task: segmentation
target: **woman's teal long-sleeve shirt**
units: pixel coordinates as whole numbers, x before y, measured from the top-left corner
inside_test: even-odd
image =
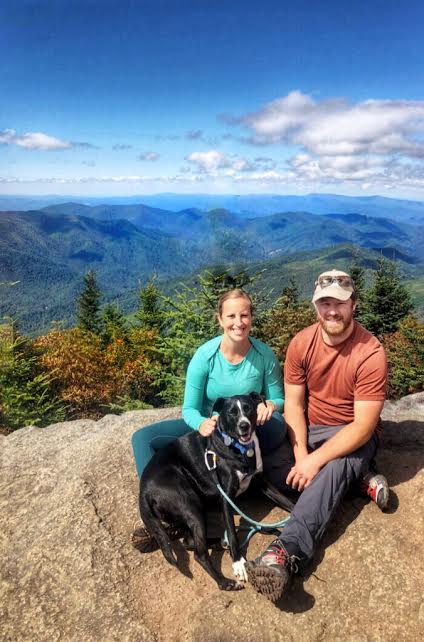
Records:
[[[276,410],[283,411],[283,396],[282,377],[280,365],[271,348],[256,338],[250,337],[251,347],[241,362],[234,365],[227,361],[220,350],[222,335],[207,342],[198,348],[188,366],[183,407],[183,419],[192,429],[198,429],[203,420],[210,416],[214,402],[221,397],[227,397],[239,394],[248,394],[253,391],[264,395],[266,399],[274,402]]]

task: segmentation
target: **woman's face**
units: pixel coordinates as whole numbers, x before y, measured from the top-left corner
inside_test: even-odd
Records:
[[[234,299],[227,299],[223,304],[221,317],[219,315],[219,322],[224,331],[224,335],[226,336],[235,342],[242,342],[248,338],[252,323],[252,318],[250,308],[250,302],[242,296]]]

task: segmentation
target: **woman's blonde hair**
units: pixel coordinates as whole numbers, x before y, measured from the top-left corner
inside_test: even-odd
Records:
[[[223,306],[226,300],[233,299],[242,298],[249,302],[250,310],[251,315],[253,315],[253,303],[251,298],[248,293],[243,290],[239,288],[236,288],[223,293],[220,297],[218,301],[217,308],[217,313],[218,317],[222,317]]]

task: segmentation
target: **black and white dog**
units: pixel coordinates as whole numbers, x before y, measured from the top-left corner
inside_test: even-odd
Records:
[[[252,477],[262,472],[262,462],[258,440],[255,433],[258,404],[263,400],[257,393],[216,400],[214,409],[219,415],[216,430],[208,437],[202,437],[198,431],[193,431],[176,440],[157,452],[146,467],[141,477],[139,501],[141,517],[146,528],[156,540],[168,562],[177,567],[177,559],[172,547],[171,541],[162,523],[167,523],[183,530],[192,536],[195,558],[223,590],[236,590],[242,588],[240,581],[246,581],[245,561],[241,554],[236,534],[232,508],[222,496],[217,486],[218,483],[232,500],[247,488]],[[206,538],[205,507],[211,502],[221,501],[234,573],[236,580],[227,579],[212,566]],[[293,504],[261,476],[261,489],[265,495],[285,510],[291,510]]]

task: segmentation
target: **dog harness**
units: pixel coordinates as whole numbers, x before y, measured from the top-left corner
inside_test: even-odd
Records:
[[[239,480],[239,488],[236,495],[237,496],[243,493],[248,487],[253,476],[263,470],[263,466],[259,442],[255,433],[252,440],[252,441],[246,444],[243,444],[228,435],[217,426],[216,431],[222,438],[225,445],[236,449],[243,455],[249,458],[253,458],[256,454],[255,468],[245,473],[237,470],[236,473]],[[215,470],[216,466],[217,456],[214,451],[206,449],[205,454],[205,461],[208,471]],[[212,461],[208,461],[210,457]],[[218,480],[216,480],[217,486],[218,484]]]
[[[289,517],[277,522],[264,524],[256,521],[245,514],[231,499],[226,493],[219,482],[216,469],[218,456],[215,451],[206,448],[204,457],[206,466],[213,476],[218,490],[223,498],[228,502],[235,512],[251,525],[241,546],[244,547],[255,533],[266,531],[279,535],[281,530],[289,519]],[[224,433],[217,427],[216,430],[223,436],[224,444],[229,445],[225,441],[226,436],[231,442],[231,446],[237,444],[246,450],[245,455],[254,445],[254,451],[252,455],[246,455],[252,457],[256,452],[256,469],[250,474],[248,473],[244,475],[237,470],[240,483],[238,495],[245,490],[248,486],[252,477],[258,472],[262,471],[263,467],[259,444],[256,434],[253,441],[246,445],[241,444]],[[228,546],[228,537],[226,531],[223,538]],[[243,451],[236,446],[237,450]]]

